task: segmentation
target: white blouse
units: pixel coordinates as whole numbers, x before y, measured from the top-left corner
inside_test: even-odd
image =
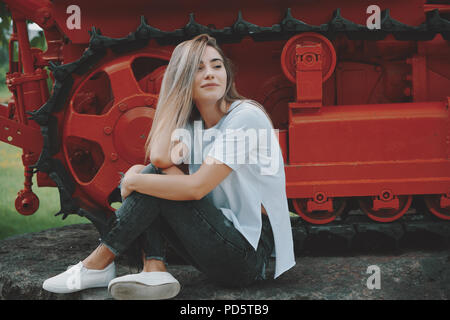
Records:
[[[190,151],[184,160],[189,166],[189,173],[193,174],[198,170],[208,155],[229,166],[233,171],[215,188],[206,196],[234,225],[256,250],[259,242],[262,226],[261,203],[267,211],[274,237],[274,252],[276,259],[275,278],[295,265],[295,259],[293,247],[293,240],[286,193],[284,163],[276,132],[273,128],[270,121],[261,109],[245,100],[240,100],[232,103],[227,114],[213,127],[205,129],[202,119],[186,125],[183,140]]]

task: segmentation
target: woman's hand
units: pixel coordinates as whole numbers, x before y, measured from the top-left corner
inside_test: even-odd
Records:
[[[129,169],[124,176],[121,181],[121,194],[122,200],[124,200],[134,191],[131,187],[131,183],[129,182],[134,178],[132,177],[140,173],[145,167],[145,165],[141,165],[139,164],[131,167]]]
[[[128,169],[127,174],[126,172],[125,176],[130,172],[136,173],[140,173],[146,166],[145,165],[137,164],[138,165],[134,165]]]
[[[134,175],[136,175],[136,173],[132,172],[127,172],[127,173],[123,178],[121,182],[121,194],[122,200],[125,200],[133,191],[133,190],[130,186],[130,177]]]

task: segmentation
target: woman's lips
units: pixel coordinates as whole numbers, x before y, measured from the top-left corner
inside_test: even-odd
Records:
[[[220,86],[217,84],[206,84],[200,87],[203,88],[213,86]]]

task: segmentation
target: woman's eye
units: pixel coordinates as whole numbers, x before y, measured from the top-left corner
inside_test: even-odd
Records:
[[[222,65],[215,65],[217,66],[213,66],[213,68],[218,69],[222,68]],[[198,69],[198,71],[202,71],[204,68],[204,66],[199,66]]]

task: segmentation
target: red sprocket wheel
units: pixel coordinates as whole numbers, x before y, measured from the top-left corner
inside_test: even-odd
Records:
[[[64,155],[68,169],[75,180],[78,188],[85,196],[81,196],[82,200],[87,196],[90,202],[103,208],[114,210],[111,206],[111,196],[116,189],[120,180],[120,172],[126,172],[130,166],[139,163],[144,163],[144,145],[151,127],[154,115],[161,83],[170,54],[162,54],[136,53],[112,59],[98,67],[85,78],[73,92],[64,119],[62,140]]]

